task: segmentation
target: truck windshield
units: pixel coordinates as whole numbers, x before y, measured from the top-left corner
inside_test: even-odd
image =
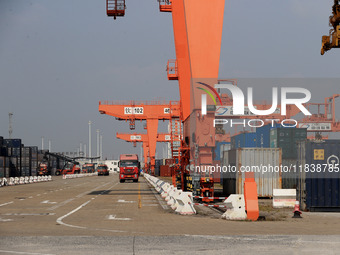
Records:
[[[126,160],[127,161],[123,160],[125,161],[120,161],[120,167],[138,167],[138,161],[134,161]]]
[[[108,168],[105,166],[98,166],[97,169],[102,170],[100,169],[104,169],[104,170]]]

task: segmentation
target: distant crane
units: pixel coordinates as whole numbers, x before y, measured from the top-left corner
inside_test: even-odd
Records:
[[[329,36],[322,36],[322,42],[321,55],[324,55],[325,52],[333,48],[340,48],[340,0],[334,0],[334,4],[332,8],[332,14],[329,18],[329,26],[333,28],[331,30],[330,28]]]

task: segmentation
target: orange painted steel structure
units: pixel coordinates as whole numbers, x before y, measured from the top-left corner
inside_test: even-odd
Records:
[[[299,123],[303,125],[303,124],[307,125],[308,124],[320,124],[320,123],[328,125],[329,128],[323,128],[317,129],[317,126],[314,130],[312,129],[307,128],[307,132],[340,132],[340,121],[336,121],[335,108],[336,110],[335,103],[335,99],[339,97],[340,97],[340,94],[335,94],[330,97],[325,98],[325,99],[324,103],[308,103],[306,104],[308,111],[312,106],[317,107],[317,113],[312,113],[312,115],[306,117],[299,121]],[[315,135],[320,138],[321,138],[320,135]]]
[[[119,120],[129,120],[131,125],[132,122],[134,127],[135,120],[146,120],[147,124],[147,132],[148,136],[149,148],[150,152],[156,151],[156,147],[158,130],[158,120],[168,120],[171,118],[178,118],[180,113],[179,112],[179,102],[174,101],[170,103],[160,102],[154,102],[150,101],[140,102],[135,101],[125,102],[112,102],[104,101],[99,103],[99,111],[101,114],[105,114],[116,117]],[[150,155],[151,174],[153,173],[155,166],[155,155]]]
[[[149,145],[148,134],[136,134],[138,133],[131,134],[127,134],[117,133],[116,136],[119,140],[120,139],[124,140],[128,142],[132,142],[134,147],[136,147],[136,143],[139,142],[143,144],[143,154],[144,162],[145,166],[147,166],[149,161],[149,159],[151,156],[155,157],[156,151],[150,151]],[[170,142],[171,140],[171,134],[162,133],[158,133],[160,134],[157,134],[157,142]]]

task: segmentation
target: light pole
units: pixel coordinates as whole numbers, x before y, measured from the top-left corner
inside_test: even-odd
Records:
[[[99,148],[99,134],[100,130],[98,129],[96,130],[97,134],[97,157],[101,156],[100,155]]]
[[[88,147],[89,151],[89,157],[92,157],[91,153],[92,155],[91,150],[91,126],[92,122],[90,120],[88,124],[89,124],[89,149]]]
[[[103,137],[104,136],[100,135],[100,160],[104,159],[103,158],[103,150],[102,152],[103,144],[102,143]]]

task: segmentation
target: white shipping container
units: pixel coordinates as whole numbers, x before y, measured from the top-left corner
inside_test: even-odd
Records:
[[[273,197],[273,189],[282,189],[282,173],[281,173],[282,157],[281,148],[238,148],[238,149],[227,151],[228,155],[224,154],[223,161],[223,166],[235,167],[236,172],[227,171],[227,172],[223,174],[223,190],[225,195],[236,194],[244,194],[245,170],[253,170],[255,174],[255,180],[257,184],[258,197]],[[273,171],[263,171],[265,166],[268,169],[273,169]]]

